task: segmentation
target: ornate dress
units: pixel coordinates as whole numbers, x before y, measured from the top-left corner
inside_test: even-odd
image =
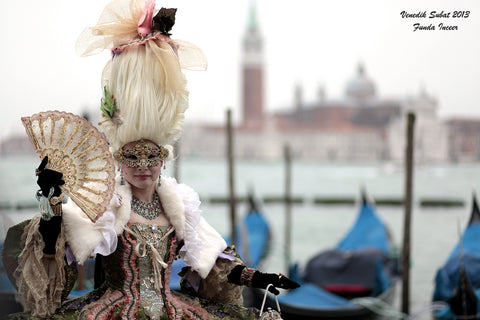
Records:
[[[103,234],[98,241],[92,241],[98,234],[89,230],[90,241],[83,241],[74,233],[80,234],[86,230],[86,226],[79,222],[79,215],[65,210],[64,219],[65,233],[63,229],[57,244],[57,255],[62,254],[62,250],[58,250],[61,240],[69,244],[77,261],[82,262],[84,250],[90,251],[94,247],[93,252],[101,253],[104,281],[100,286],[84,296],[63,302],[54,309],[53,319],[258,319],[258,310],[241,306],[241,295],[242,287],[227,282],[227,275],[232,268],[242,263],[229,248],[225,247],[212,229],[198,214],[194,214],[199,203],[189,189],[172,181],[162,179],[162,191],[157,191],[167,216],[171,222],[172,226],[163,226],[147,223],[131,223],[123,225],[118,221],[130,221],[121,215],[124,208],[131,200],[131,194],[120,191],[118,201],[111,206],[114,216],[95,223],[96,230]],[[188,294],[171,290],[168,284],[173,261],[178,257],[178,252],[189,267],[185,274],[181,284],[188,288]],[[71,278],[75,273],[71,271],[73,263],[69,263],[68,254],[69,249],[65,249],[65,264],[51,267],[48,272],[63,270],[65,281],[61,279],[51,280],[57,283],[54,287],[63,288],[72,282]],[[178,203],[165,201],[165,192],[171,196],[177,190],[184,206],[182,214],[172,212]],[[25,268],[15,271],[17,284],[27,281],[20,276],[20,271],[28,273],[28,264],[23,264],[19,258],[19,265]],[[36,318],[29,312],[10,316],[9,319]],[[13,258],[19,251],[8,247],[3,256]],[[26,234],[33,234],[35,238],[34,227],[35,223],[24,224],[27,230]],[[195,278],[196,274],[200,282],[194,290],[188,279]],[[60,291],[62,295],[61,300],[65,298],[65,290],[46,290],[46,295]],[[33,287],[26,295],[31,300],[37,293]],[[23,236],[23,243],[28,247],[32,242]],[[122,225],[122,232],[112,232],[118,225]],[[44,300],[55,304],[57,300],[49,297]],[[211,239],[214,243],[206,243],[203,239]],[[76,226],[75,232],[69,227]],[[117,235],[113,241],[112,235]],[[11,237],[9,243],[14,243]]]

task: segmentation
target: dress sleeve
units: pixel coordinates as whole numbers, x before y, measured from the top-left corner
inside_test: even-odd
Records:
[[[61,305],[61,301],[67,296],[76,279],[67,279],[71,274],[74,278],[77,273],[71,271],[65,260],[65,236],[62,228],[56,243],[56,252],[54,257],[45,256],[43,252],[44,244],[41,234],[38,230],[40,219],[40,215],[30,220],[26,221],[10,228],[5,239],[2,256],[8,276],[16,288],[18,292],[20,300],[25,310],[31,312],[33,316],[45,317],[53,313]]]
[[[213,302],[237,305],[243,305],[243,298],[242,294],[243,290],[243,286],[230,283],[227,278],[232,269],[239,265],[244,265],[244,263],[232,247],[227,247],[220,255],[217,259],[213,267],[205,279],[202,279],[197,272],[188,267],[184,268],[180,274],[182,277],[181,286],[183,291],[195,296],[206,299]]]
[[[214,266],[218,256],[228,247],[223,237],[202,217],[202,212],[200,208],[200,202],[198,194],[191,188],[183,184],[176,184],[176,189],[184,204],[184,213],[185,219],[183,235],[184,244],[179,253],[180,256],[186,265],[190,266],[199,273],[202,278],[206,277]]]
[[[14,273],[18,266],[18,258],[21,253],[23,248],[21,239],[26,227],[30,222],[32,220],[27,220],[9,228],[2,248],[2,259],[6,273],[10,281],[14,286],[17,291],[18,289],[14,276]]]

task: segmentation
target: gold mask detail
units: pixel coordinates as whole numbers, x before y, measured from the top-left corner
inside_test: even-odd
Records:
[[[128,146],[124,146],[120,149],[114,153],[115,160],[129,167],[151,167],[159,165],[163,161],[168,157],[169,153],[168,149],[161,146],[154,146],[150,145],[143,139],[138,141],[135,145]]]

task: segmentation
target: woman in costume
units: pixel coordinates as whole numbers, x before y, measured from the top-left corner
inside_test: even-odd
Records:
[[[244,285],[263,288],[273,284],[272,292],[279,293],[275,288],[293,289],[299,285],[281,275],[264,273],[248,268],[217,232],[202,218],[197,193],[187,186],[160,175],[166,160],[172,159],[172,149],[168,144],[178,138],[181,133],[185,111],[188,106],[188,92],[181,68],[204,69],[207,64],[200,50],[190,43],[171,39],[169,33],[175,21],[175,9],[162,9],[156,14],[152,0],[116,0],[106,7],[97,25],[83,32],[76,45],[82,56],[92,54],[102,49],[111,49],[113,58],[105,67],[102,78],[104,91],[101,125],[121,173],[116,179],[115,192],[106,211],[94,223],[74,201],[69,201],[63,206],[61,201],[64,178],[61,173],[50,168],[48,156],[44,158],[37,171],[41,191],[40,199],[50,207],[47,214],[16,226],[9,230],[2,255],[6,266],[14,269],[14,277],[26,313],[10,315],[9,319],[40,318],[65,319],[255,319],[259,317],[258,310],[243,307],[241,294]],[[72,300],[65,300],[75,281],[75,261],[82,265],[90,256],[96,256],[96,288],[88,294]],[[182,272],[182,293],[170,290],[168,281],[172,264],[177,257],[181,257],[187,266]]]

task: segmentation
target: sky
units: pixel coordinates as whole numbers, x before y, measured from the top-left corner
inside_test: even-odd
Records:
[[[447,1],[443,0],[420,1],[352,0],[325,1],[321,0],[256,0],[259,27],[264,40],[265,82],[265,106],[267,113],[293,106],[294,87],[298,85],[303,89],[305,102],[315,101],[319,87],[324,88],[327,99],[342,99],[346,84],[355,74],[359,62],[364,65],[367,75],[375,82],[378,96],[385,98],[399,98],[418,95],[422,88],[438,100],[440,118],[480,116],[480,1],[472,0]],[[0,38],[2,42],[0,53],[0,140],[10,135],[24,132],[20,117],[48,110],[59,110],[81,114],[86,111],[96,113],[102,93],[100,82],[101,72],[110,57],[109,52],[87,57],[78,57],[75,52],[75,41],[84,28],[94,26],[108,0],[67,1],[63,0],[0,1]],[[172,38],[192,42],[202,49],[208,60],[208,71],[186,71],[190,95],[190,106],[186,116],[187,121],[222,122],[226,119],[226,109],[231,107],[235,121],[240,120],[241,62],[241,43],[246,31],[249,9],[253,0],[157,0],[157,7],[178,7]],[[425,26],[433,25],[437,30],[414,30],[415,23]],[[402,17],[403,10],[409,14],[426,13],[427,17]],[[458,30],[439,30],[439,24],[454,26]],[[441,17],[428,18],[433,11],[446,14]],[[458,11],[464,12],[462,17],[452,17]]]

